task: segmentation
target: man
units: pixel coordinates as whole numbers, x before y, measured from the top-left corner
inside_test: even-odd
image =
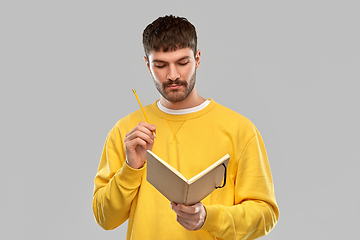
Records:
[[[253,239],[266,235],[275,225],[279,217],[279,213],[275,198],[272,179],[265,148],[261,135],[256,128],[248,119],[210,99],[204,99],[197,93],[195,84],[196,72],[200,65],[201,52],[197,48],[197,38],[194,26],[184,18],[169,16],[159,18],[147,26],[143,33],[144,57],[146,65],[160,94],[160,100],[144,108],[151,124],[144,122],[143,113],[139,110],[119,120],[107,136],[95,182],[93,205],[94,215],[99,225],[105,229],[113,229],[129,219],[128,226],[127,239]],[[151,150],[178,170],[188,179],[194,176],[228,153],[230,157],[227,173],[226,187],[214,191],[202,201],[191,206],[171,203],[146,181],[146,150]]]

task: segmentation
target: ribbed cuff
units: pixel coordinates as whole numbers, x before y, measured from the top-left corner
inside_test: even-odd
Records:
[[[126,162],[122,167],[116,174],[115,176],[117,183],[123,187],[130,189],[138,188],[140,186],[142,177],[146,170],[146,163],[142,168],[138,169],[134,169],[130,167]]]
[[[218,231],[221,227],[222,221],[223,215],[222,217],[223,212],[222,208],[218,205],[206,205],[205,208],[207,213],[205,221],[202,227],[201,226],[201,230],[205,230],[210,232],[214,232]]]

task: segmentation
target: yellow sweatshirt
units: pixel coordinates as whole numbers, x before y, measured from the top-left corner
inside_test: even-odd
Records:
[[[207,212],[205,223],[199,231],[189,231],[183,228],[176,220],[176,214],[172,211],[169,201],[151,185],[146,181],[146,163],[142,169],[132,169],[126,163],[124,144],[125,135],[141,121],[145,121],[143,113],[139,110],[119,120],[107,136],[95,181],[93,200],[93,210],[95,218],[99,225],[107,230],[113,229],[129,219],[128,226],[127,239],[139,240],[151,239],[254,239],[266,235],[275,225],[279,216],[279,212],[275,198],[272,177],[264,144],[261,135],[253,124],[245,117],[211,100],[210,104],[205,108],[197,112],[183,115],[173,115],[162,112],[157,106],[156,102],[144,107],[150,122],[156,126],[156,138],[152,151],[179,171],[188,179],[194,176],[228,153],[231,157],[228,165],[226,186],[213,192],[202,201]]]

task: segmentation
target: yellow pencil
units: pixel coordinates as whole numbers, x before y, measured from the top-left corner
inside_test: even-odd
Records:
[[[132,89],[133,92],[138,102],[145,117],[148,123],[150,123],[148,118],[141,103],[135,90],[136,89]],[[156,138],[156,135],[154,131],[153,133],[155,138]]]

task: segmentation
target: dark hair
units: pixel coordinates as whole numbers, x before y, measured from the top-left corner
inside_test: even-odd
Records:
[[[143,35],[143,45],[146,57],[148,58],[150,51],[159,51],[161,50],[165,52],[183,48],[190,47],[193,51],[195,56],[197,49],[197,37],[195,28],[186,18],[182,17],[177,17],[170,15],[168,16],[160,17],[147,26],[144,30]]]

